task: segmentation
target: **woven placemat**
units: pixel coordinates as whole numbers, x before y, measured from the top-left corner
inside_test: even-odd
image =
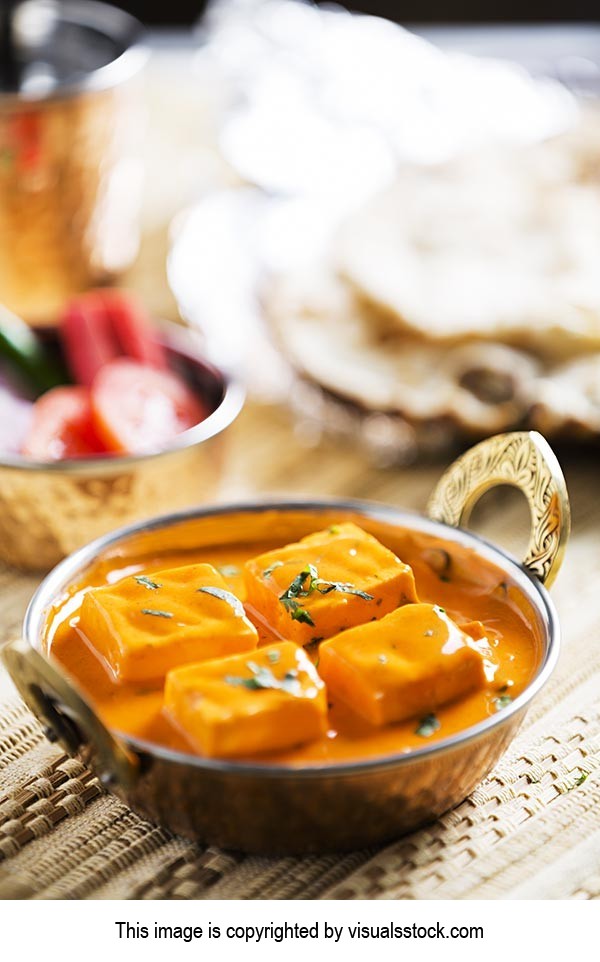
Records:
[[[529,712],[526,723],[497,768],[465,802],[433,824],[380,851],[362,851],[343,856],[271,859],[222,852],[180,839],[134,815],[124,804],[105,792],[89,769],[46,741],[38,723],[20,701],[5,674],[0,673],[0,898],[184,899],[331,898],[600,898],[600,612],[598,601],[600,582],[598,467],[591,459],[566,464],[574,513],[573,534],[566,562],[553,592],[564,629],[563,648],[558,669]],[[235,432],[228,471],[227,497],[248,496],[250,476],[256,489],[367,496],[421,508],[440,468],[418,467],[394,473],[367,468],[355,453],[343,448],[316,449],[321,469],[317,476],[305,450],[292,453],[281,441],[290,436],[289,424],[271,411],[247,409]],[[14,636],[36,579],[0,568],[0,641]],[[504,501],[499,493],[483,515],[485,533],[517,551],[526,531],[520,504]]]

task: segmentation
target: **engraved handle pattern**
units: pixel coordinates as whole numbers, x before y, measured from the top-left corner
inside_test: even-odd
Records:
[[[445,472],[433,492],[428,505],[428,514],[432,519],[457,527],[467,524],[474,505],[487,490],[499,485],[514,485],[525,494],[530,508],[532,524],[530,539],[523,565],[548,586],[553,582],[561,566],[570,530],[570,507],[564,476],[554,453],[543,437],[538,432],[515,432],[492,437],[476,445],[456,460]]]

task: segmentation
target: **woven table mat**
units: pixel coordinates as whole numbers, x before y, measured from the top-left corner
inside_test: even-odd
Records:
[[[597,463],[580,459],[567,462],[567,476],[574,512],[574,528],[565,564],[553,593],[563,625],[563,650],[555,676],[533,703],[525,724],[496,769],[467,800],[433,824],[379,851],[361,851],[342,856],[273,859],[243,856],[193,844],[139,818],[102,789],[89,769],[46,741],[36,720],[20,701],[6,675],[0,673],[0,898],[254,899],[259,898],[600,898],[600,505]],[[359,453],[329,442],[308,452],[288,443],[292,430],[284,414],[250,405],[233,432],[223,498],[247,497],[268,491],[369,497],[421,510],[441,468],[434,466],[388,471],[367,467]],[[487,499],[479,521],[480,530],[517,553],[526,539],[526,518],[520,505],[499,492]],[[37,579],[0,568],[0,642],[17,634],[23,611]]]

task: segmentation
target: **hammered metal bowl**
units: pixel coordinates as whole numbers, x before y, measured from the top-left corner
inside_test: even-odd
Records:
[[[244,398],[244,389],[235,378],[202,360],[197,333],[175,324],[164,322],[160,326],[160,333],[172,366],[185,372],[189,382],[211,406],[212,414],[201,423],[175,438],[171,445],[157,453],[123,457],[101,457],[46,463],[15,456],[0,457],[0,559],[26,570],[47,570],[67,555],[91,540],[117,527],[164,512],[182,509],[209,499],[216,489],[222,463],[224,432],[240,412]]]
[[[534,433],[516,433],[491,438],[467,452],[443,476],[430,501],[428,519],[392,507],[361,502],[316,501],[221,506],[186,512],[130,527],[87,546],[58,566],[37,590],[26,615],[23,640],[4,647],[2,657],[27,703],[65,748],[93,766],[107,787],[140,813],[174,831],[204,842],[255,853],[303,853],[347,850],[385,842],[434,819],[464,799],[495,764],[515,734],[530,704],[553,671],[559,651],[559,623],[544,583],[549,584],[558,572],[569,530],[569,505],[562,472],[546,442]],[[73,586],[81,583],[89,566],[112,557],[155,557],[168,532],[169,550],[178,551],[232,544],[259,536],[268,520],[272,537],[296,537],[342,519],[353,520],[379,536],[406,530],[469,547],[476,555],[497,565],[518,587],[538,625],[543,651],[537,674],[510,706],[461,732],[417,750],[343,764],[302,767],[213,760],[177,752],[108,730],[63,670],[44,654],[44,634],[53,605]],[[524,491],[532,512],[532,536],[523,565],[470,532],[455,527],[485,490],[497,484],[512,484]]]

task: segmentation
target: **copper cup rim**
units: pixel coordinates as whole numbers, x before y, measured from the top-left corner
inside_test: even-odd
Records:
[[[40,640],[48,609],[81,573],[95,561],[101,552],[125,542],[133,536],[219,515],[302,510],[315,512],[336,510],[356,513],[367,519],[393,523],[400,527],[438,536],[442,534],[447,541],[472,547],[482,557],[494,563],[513,578],[533,606],[543,625],[545,648],[538,670],[525,689],[511,704],[479,722],[430,745],[362,760],[318,765],[269,764],[229,760],[209,759],[168,748],[119,732],[112,733],[137,755],[220,775],[273,779],[300,778],[304,779],[337,778],[367,774],[392,768],[408,766],[449,753],[492,733],[497,737],[513,717],[523,712],[547,682],[557,663],[560,649],[560,624],[555,607],[547,591],[537,577],[506,551],[472,531],[447,525],[414,512],[367,500],[324,498],[315,500],[299,498],[232,503],[190,509],[122,527],[87,544],[59,563],[43,580],[30,601],[24,618],[23,636],[26,643],[41,652]],[[78,689],[79,695],[90,705],[85,695]]]
[[[83,20],[95,30],[114,40],[121,37],[124,48],[106,63],[89,71],[76,80],[64,82],[47,92],[28,92],[0,91],[0,108],[21,106],[27,108],[69,99],[83,94],[99,92],[113,88],[125,83],[140,73],[149,59],[150,51],[144,41],[144,27],[138,19],[128,12],[100,0],[62,0],[58,14],[58,20]]]
[[[197,445],[223,432],[236,419],[243,407],[246,393],[242,382],[233,371],[214,364],[203,357],[195,343],[196,331],[170,321],[160,320],[158,327],[165,335],[166,345],[187,355],[190,361],[222,381],[223,395],[217,407],[202,421],[178,435],[166,447],[130,455],[99,455],[89,458],[67,459],[56,461],[40,461],[17,455],[0,455],[0,468],[20,471],[89,476],[90,474],[123,469],[139,463],[154,460]]]

